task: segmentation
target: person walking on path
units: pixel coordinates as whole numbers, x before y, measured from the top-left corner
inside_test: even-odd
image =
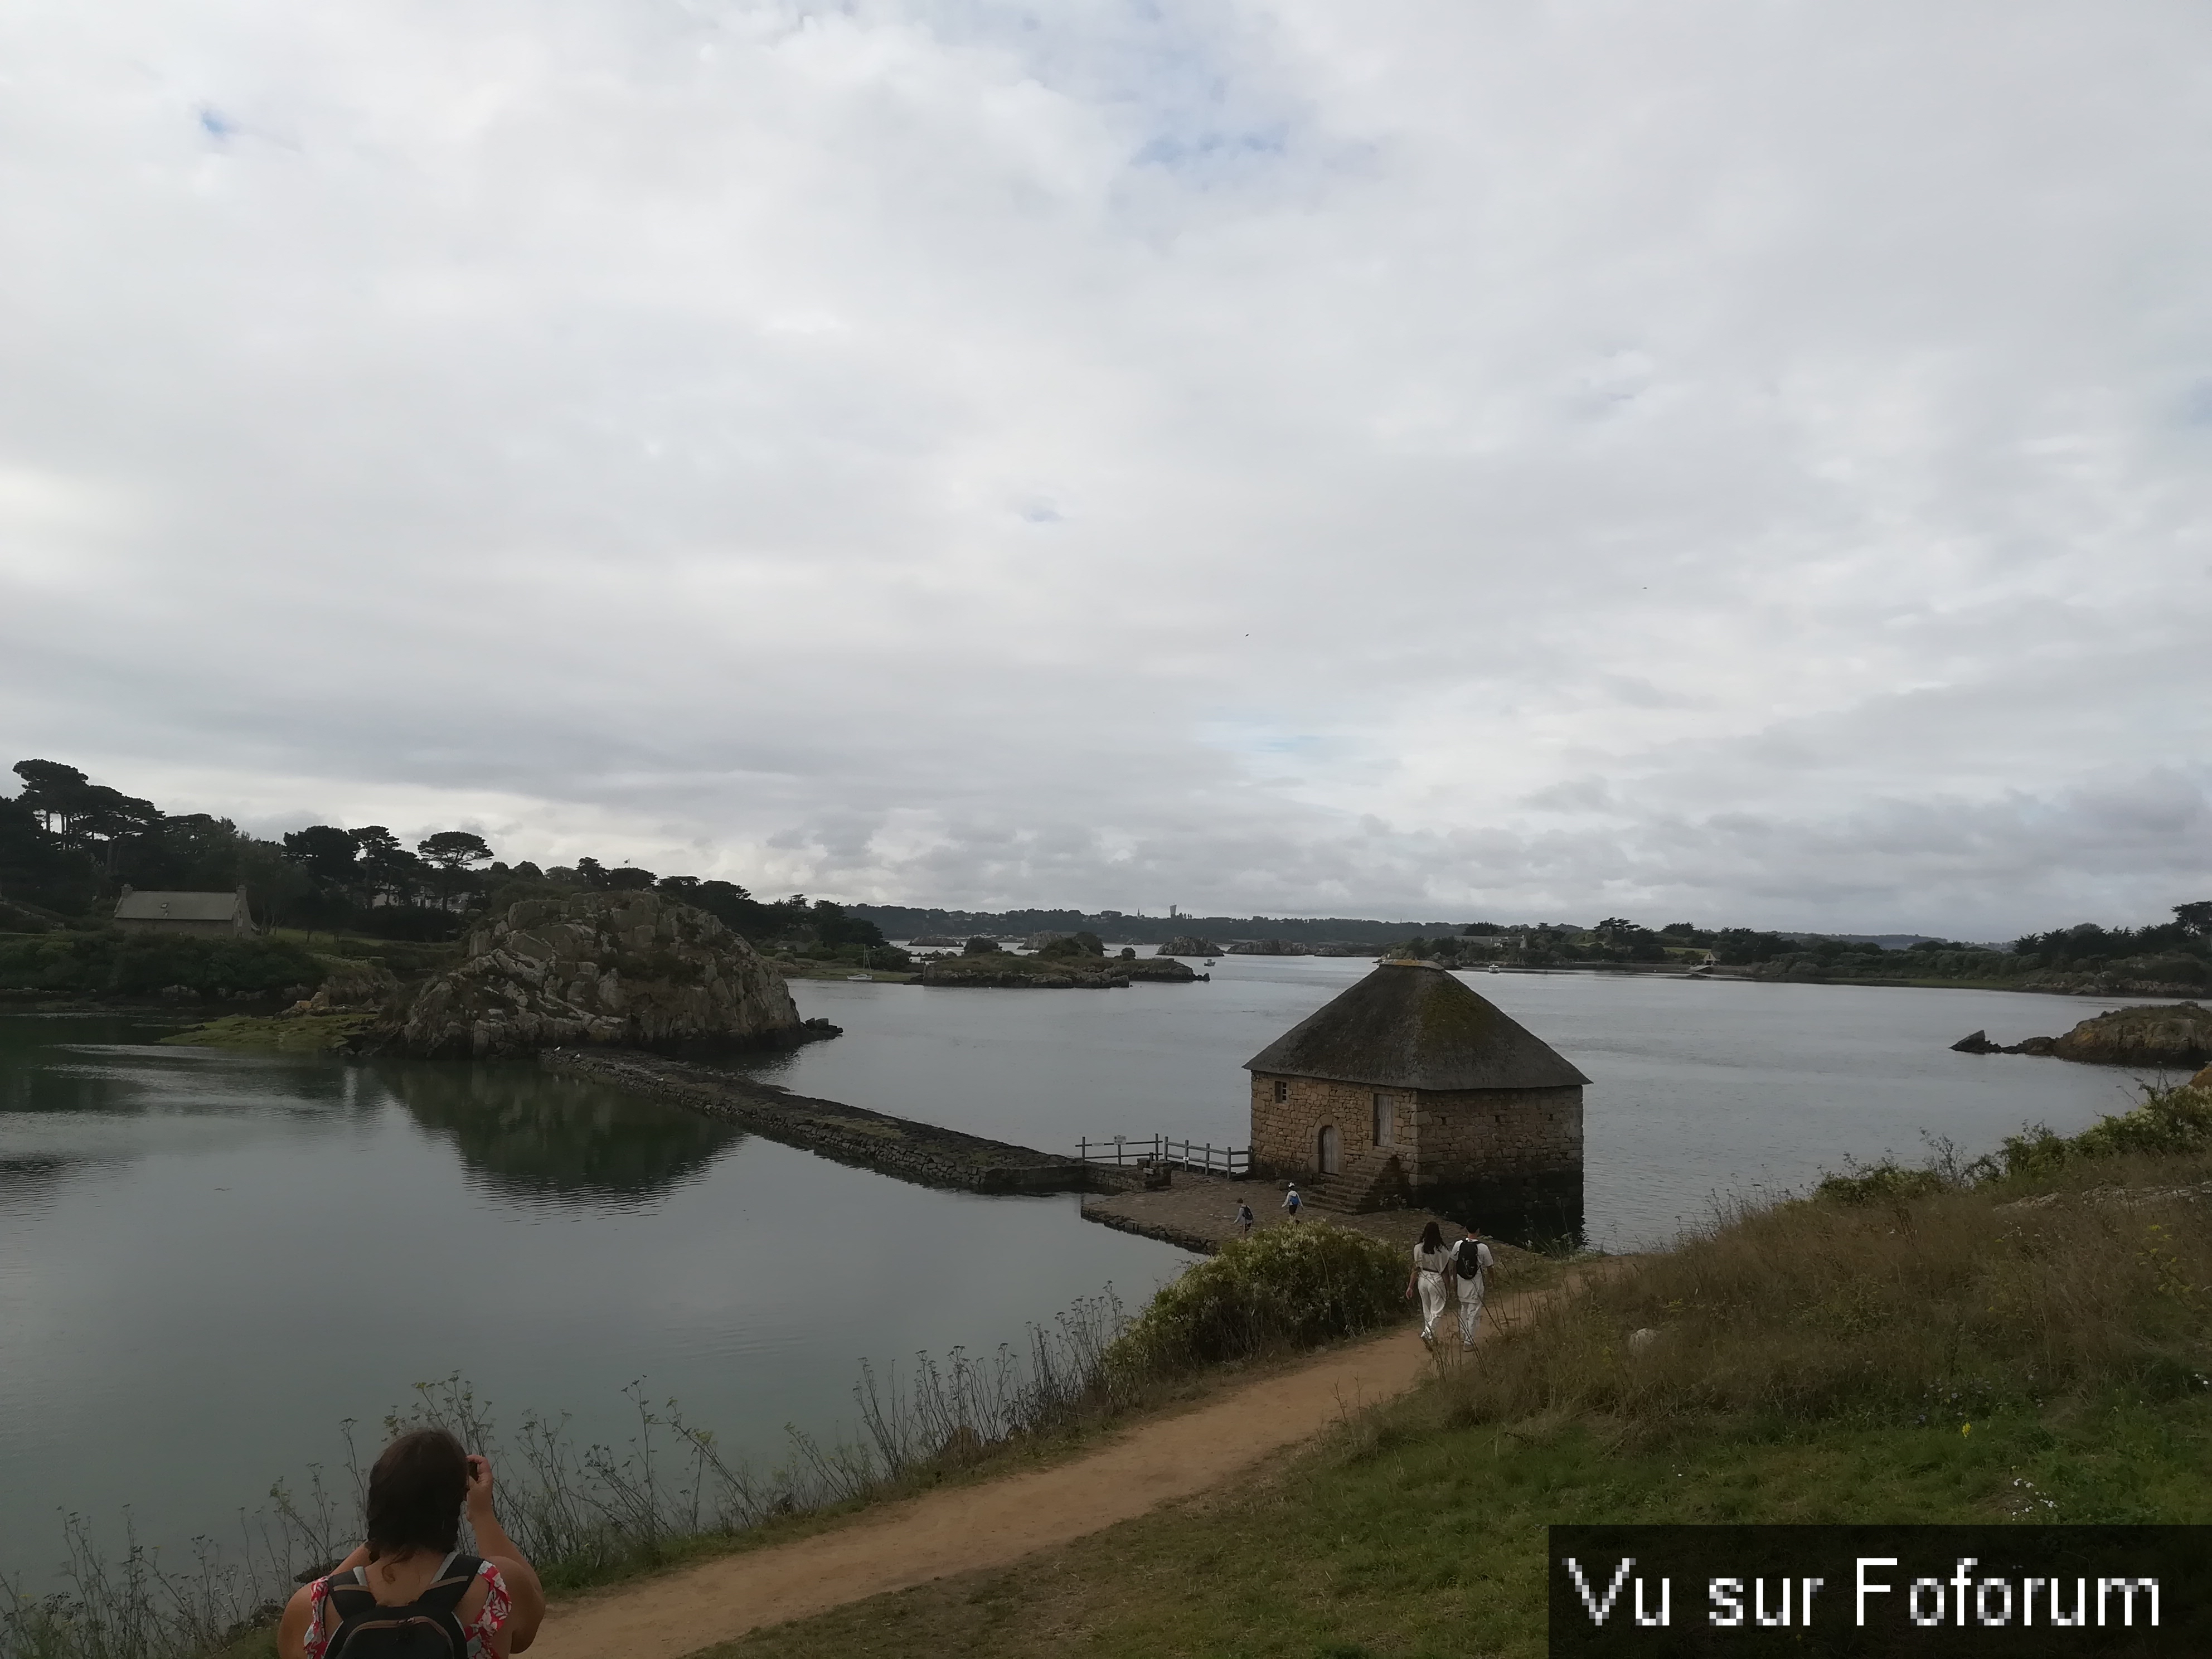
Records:
[[[1243,1236],[1249,1237],[1252,1231],[1256,1219],[1249,1202],[1240,1201],[1234,1218]]]
[[[1442,1314],[1446,1298],[1445,1274],[1451,1265],[1451,1255],[1445,1247],[1438,1224],[1431,1219],[1425,1225],[1413,1251],[1413,1267],[1405,1291],[1411,1299],[1418,1290],[1423,1317],[1421,1340],[1432,1347],[1434,1329]]]
[[[506,1659],[532,1645],[544,1616],[544,1599],[536,1572],[503,1531],[492,1504],[492,1474],[488,1458],[465,1453],[458,1439],[444,1430],[429,1429],[403,1435],[385,1449],[370,1471],[365,1504],[366,1540],[329,1572],[295,1592],[283,1611],[277,1634],[278,1659],[319,1659],[419,1650],[404,1644],[426,1637],[440,1638],[437,1649],[471,1659]],[[464,1506],[481,1556],[463,1554],[458,1547]]]
[[[1288,1212],[1290,1221],[1296,1224],[1299,1219],[1303,1201],[1294,1183],[1291,1183],[1281,1207]]]
[[[1481,1241],[1475,1227],[1470,1223],[1464,1227],[1465,1237],[1453,1248],[1454,1276],[1462,1351],[1471,1350],[1474,1344],[1486,1293],[1486,1273],[1495,1267],[1494,1255],[1489,1246]]]

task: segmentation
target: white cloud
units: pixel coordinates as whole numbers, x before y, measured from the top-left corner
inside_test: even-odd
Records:
[[[2212,887],[2205,810],[2212,291],[2212,113],[2196,82],[2212,23],[2189,7],[1328,4],[568,4],[303,10],[240,0],[185,9],[19,6],[0,27],[0,744],[80,763],[137,793],[279,821],[481,822],[512,856],[608,855],[858,897],[1267,909],[1589,913],[1995,933],[2093,915],[2142,919]]]

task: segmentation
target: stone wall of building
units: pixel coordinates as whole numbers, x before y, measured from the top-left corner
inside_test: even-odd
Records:
[[[1423,1188],[1537,1176],[1581,1176],[1583,1152],[1582,1089],[1577,1086],[1509,1091],[1389,1091],[1328,1080],[1255,1073],[1252,1079],[1252,1156],[1255,1172],[1273,1177],[1310,1178],[1320,1173],[1320,1131],[1332,1124],[1340,1133],[1340,1171],[1349,1181],[1374,1187],[1379,1199],[1393,1188]],[[1382,1097],[1384,1139],[1377,1144],[1376,1102]]]
[[[229,939],[250,934],[251,929],[234,918],[216,921],[167,918],[131,918],[117,920],[112,925],[125,933],[219,939]]]

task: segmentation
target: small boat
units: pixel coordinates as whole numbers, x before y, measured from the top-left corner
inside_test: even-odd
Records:
[[[1203,963],[1202,965],[1207,968],[1216,965],[1216,959],[1212,958],[1206,958]]]
[[[1498,965],[1493,963],[1488,965],[1487,971],[1492,974],[1498,974],[1502,971]]]
[[[846,976],[849,981],[872,981],[872,975],[866,973],[855,973]]]

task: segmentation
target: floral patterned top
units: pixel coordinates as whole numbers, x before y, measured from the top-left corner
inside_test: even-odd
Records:
[[[488,1587],[483,1604],[475,1618],[463,1626],[470,1659],[489,1659],[496,1651],[490,1638],[507,1624],[512,1605],[510,1594],[496,1566],[488,1559],[482,1562],[477,1577],[485,1580]],[[303,1644],[306,1659],[323,1659],[333,1631],[323,1626],[331,1582],[339,1575],[332,1574],[313,1583],[311,1616]]]

